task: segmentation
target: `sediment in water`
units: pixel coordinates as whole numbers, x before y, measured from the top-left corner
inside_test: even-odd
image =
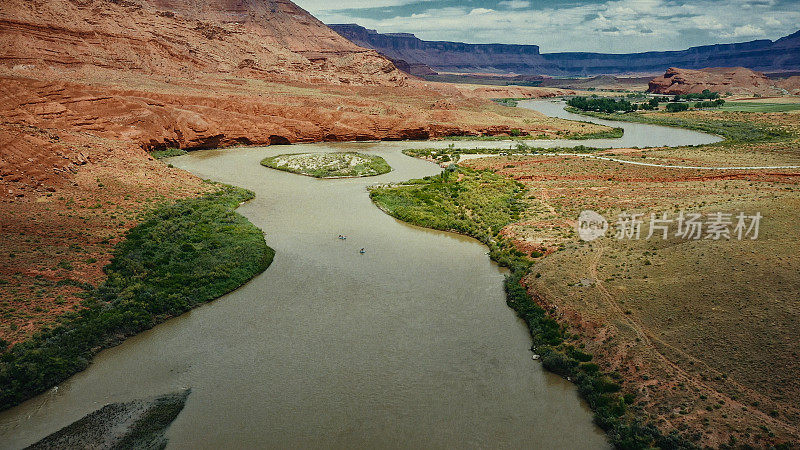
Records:
[[[33,450],[75,448],[117,448],[162,449],[168,444],[164,433],[183,409],[191,390],[182,391],[154,398],[121,403],[110,404],[61,429],[27,448]]]

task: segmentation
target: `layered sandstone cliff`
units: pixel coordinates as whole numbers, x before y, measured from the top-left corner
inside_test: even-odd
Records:
[[[535,113],[504,108],[452,89],[423,84],[406,76],[382,55],[349,42],[288,0],[5,0],[0,7],[0,149],[0,197],[14,198],[61,187],[78,171],[125,160],[147,158],[147,150],[171,147],[194,149],[241,144],[278,144],[298,142],[426,138],[449,134],[503,133],[513,129],[546,134],[568,129],[568,124],[543,123]],[[448,102],[453,108],[435,107]]]
[[[361,48],[338,35],[305,11],[287,0],[56,0],[49,1],[4,0],[0,12],[0,65],[23,74],[50,72],[51,76],[68,73],[80,78],[91,75],[93,71],[117,70],[176,78],[190,78],[204,74],[241,74],[268,79],[313,82],[397,85],[405,82],[405,76],[388,61],[374,51]]]
[[[536,45],[476,44],[422,40],[411,34],[403,33],[382,34],[355,24],[329,25],[343,36],[364,47],[371,48],[413,70],[414,74],[424,74],[425,68],[440,72],[471,73],[512,73],[524,75],[579,76],[642,73],[660,73],[670,66],[698,69],[706,67],[741,66],[764,71],[789,71],[800,70],[800,31],[776,41],[762,40],[741,43],[701,46],[679,51],[648,52],[627,54],[611,54],[580,52],[542,53]]]
[[[707,90],[724,94],[772,96],[785,94],[787,91],[778,86],[779,83],[767,77],[762,73],[739,67],[734,68],[706,68],[699,70],[669,68],[664,75],[653,79],[649,85],[649,92],[668,95],[698,93]]]

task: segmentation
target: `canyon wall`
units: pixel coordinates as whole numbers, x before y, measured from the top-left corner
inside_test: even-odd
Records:
[[[607,74],[620,74],[663,73],[668,67],[681,67],[695,69],[710,67],[745,67],[755,70],[771,72],[800,70],[800,31],[777,41],[761,40],[743,43],[702,46],[680,51],[652,52],[625,54],[611,54],[572,52],[564,53],[540,53],[538,46],[494,44],[483,45],[443,42],[423,41],[410,34],[382,34],[354,24],[336,24],[329,27],[360,46],[374,49],[392,60],[401,61],[411,66],[424,65],[438,72],[473,73],[514,73],[523,75],[588,76]]]

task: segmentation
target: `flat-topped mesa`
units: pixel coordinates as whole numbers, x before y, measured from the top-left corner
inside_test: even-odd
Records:
[[[426,70],[444,73],[491,73],[529,75],[572,76],[590,76],[614,74],[659,74],[667,67],[673,66],[700,69],[704,67],[739,66],[770,72],[788,72],[800,70],[800,31],[776,41],[765,39],[740,43],[708,45],[676,51],[655,51],[626,54],[612,54],[581,52],[541,53],[537,45],[497,44],[467,44],[455,42],[424,41],[409,33],[381,33],[353,24],[334,24],[329,27],[359,45],[376,50],[394,61],[403,61],[406,68],[411,68],[413,74],[426,75]]]
[[[5,0],[0,11],[0,63],[5,71],[48,71],[54,76],[66,70],[73,74],[92,75],[93,71],[114,70],[178,78],[192,78],[206,74],[237,73],[274,80],[372,85],[401,85],[408,79],[392,63],[373,50],[364,49],[346,40],[289,0],[132,0],[112,2],[101,0],[31,2],[26,0]]]
[[[369,48],[375,49],[385,56],[402,65],[421,66],[441,71],[464,72],[495,72],[499,67],[513,71],[539,62],[539,45],[473,44],[458,42],[436,41],[424,41],[409,33],[393,33],[381,34],[375,30],[367,29],[356,24],[331,24],[331,29],[359,45]]]
[[[785,93],[776,81],[770,79],[760,72],[756,72],[749,69],[740,67],[730,68],[707,68],[699,70],[673,68],[668,69],[663,76],[655,78],[649,83],[649,92],[658,94],[679,95],[694,93],[700,93],[705,90],[722,94],[728,93],[742,95],[758,95],[767,96]]]

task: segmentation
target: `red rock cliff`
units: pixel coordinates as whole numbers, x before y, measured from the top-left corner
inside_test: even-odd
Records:
[[[0,12],[0,63],[10,68],[76,72],[82,77],[93,70],[112,69],[168,76],[191,76],[197,73],[241,73],[269,79],[314,82],[395,85],[405,83],[405,77],[394,65],[374,51],[361,48],[341,37],[305,11],[287,0],[4,0]]]
[[[653,79],[649,84],[649,92],[670,95],[680,94],[699,93],[706,89],[712,92],[753,95],[778,95],[783,92],[775,86],[775,82],[767,77],[762,73],[753,71],[745,68],[709,68],[698,70],[671,68],[666,71],[665,75]]]

